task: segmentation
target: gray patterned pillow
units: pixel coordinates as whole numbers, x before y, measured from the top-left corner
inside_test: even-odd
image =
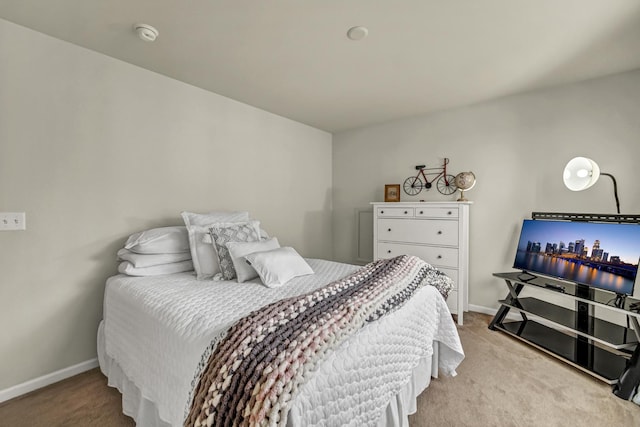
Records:
[[[214,224],[209,230],[212,238],[213,244],[217,254],[222,276],[226,280],[231,280],[236,278],[236,273],[231,256],[226,245],[227,242],[256,242],[260,240],[260,236],[259,221],[247,221],[249,222]]]

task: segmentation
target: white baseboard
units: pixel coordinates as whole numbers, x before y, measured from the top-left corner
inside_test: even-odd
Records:
[[[94,358],[80,363],[54,372],[28,381],[8,388],[0,391],[0,403],[7,401],[14,398],[57,382],[76,375],[94,368],[98,367],[98,359]]]
[[[471,304],[469,304],[469,311],[481,313],[483,314],[494,315],[497,313],[497,309]]]
[[[495,316],[498,310],[497,308],[491,308],[477,305],[469,304],[469,311],[471,311],[490,315]],[[522,320],[515,309],[507,314],[506,318],[510,320]]]

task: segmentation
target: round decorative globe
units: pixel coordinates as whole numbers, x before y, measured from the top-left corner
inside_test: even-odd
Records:
[[[457,175],[456,176],[454,181],[456,186],[461,192],[460,197],[457,201],[468,201],[464,196],[464,191],[467,191],[474,187],[476,182],[476,178],[473,172],[469,171],[470,172],[462,172]]]

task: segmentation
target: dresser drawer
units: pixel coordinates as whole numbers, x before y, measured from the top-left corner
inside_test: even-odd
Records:
[[[458,221],[436,220],[414,220],[392,219],[385,218],[377,220],[377,241],[392,241],[412,243],[421,243],[439,245],[458,246]]]
[[[458,250],[454,248],[438,247],[400,244],[396,243],[387,243],[379,242],[377,245],[377,254],[378,258],[390,258],[401,255],[412,255],[417,256],[435,267],[447,267],[458,268]]]
[[[415,207],[415,217],[441,218],[458,218],[459,213],[457,208],[426,207]]]
[[[447,299],[446,302],[449,309],[452,314],[459,314],[458,311],[458,291],[454,290],[452,290],[449,294]]]
[[[390,217],[414,217],[414,208],[412,207],[379,207],[376,213],[379,218]]]

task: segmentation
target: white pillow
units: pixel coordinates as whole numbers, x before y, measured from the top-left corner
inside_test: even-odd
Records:
[[[249,220],[249,213],[246,211],[216,211],[205,214],[200,214],[184,211],[181,214],[186,226],[187,225],[207,226],[217,222],[237,222]]]
[[[211,279],[216,274],[220,272],[220,269],[216,253],[211,243],[209,235],[209,228],[214,224],[222,222],[226,223],[247,221],[250,218],[248,212],[214,212],[207,214],[199,214],[188,212],[182,212],[181,215],[185,223],[188,234],[188,241],[197,278],[199,280]]]
[[[252,253],[245,256],[250,265],[256,270],[264,285],[270,288],[281,286],[295,277],[314,274],[313,270],[299,254],[292,247],[281,247],[281,248],[260,252]]]
[[[120,273],[132,276],[150,276],[171,274],[193,270],[193,264],[191,260],[186,261],[139,268],[134,267],[133,264],[128,261],[124,261],[119,264],[118,269]]]
[[[130,235],[126,242],[124,248],[136,253],[143,254],[180,253],[189,252],[190,248],[187,230],[184,226],[172,226],[170,227],[163,227],[146,230]]]
[[[232,242],[256,242],[260,241],[259,221],[246,221],[248,222],[228,223],[220,223],[212,225],[210,228],[211,237],[218,259],[221,275],[224,280],[231,280],[236,278],[236,274],[232,259],[227,248],[227,243]]]
[[[190,252],[174,253],[150,254],[139,254],[123,248],[117,252],[117,257],[118,261],[129,261],[135,268],[146,267],[164,264],[167,264],[184,261],[191,260],[191,256]]]
[[[229,252],[236,272],[237,280],[240,283],[258,277],[258,274],[254,268],[246,262],[245,256],[252,253],[276,249],[280,247],[278,240],[274,237],[267,240],[263,240],[256,242],[228,242],[226,245]]]

